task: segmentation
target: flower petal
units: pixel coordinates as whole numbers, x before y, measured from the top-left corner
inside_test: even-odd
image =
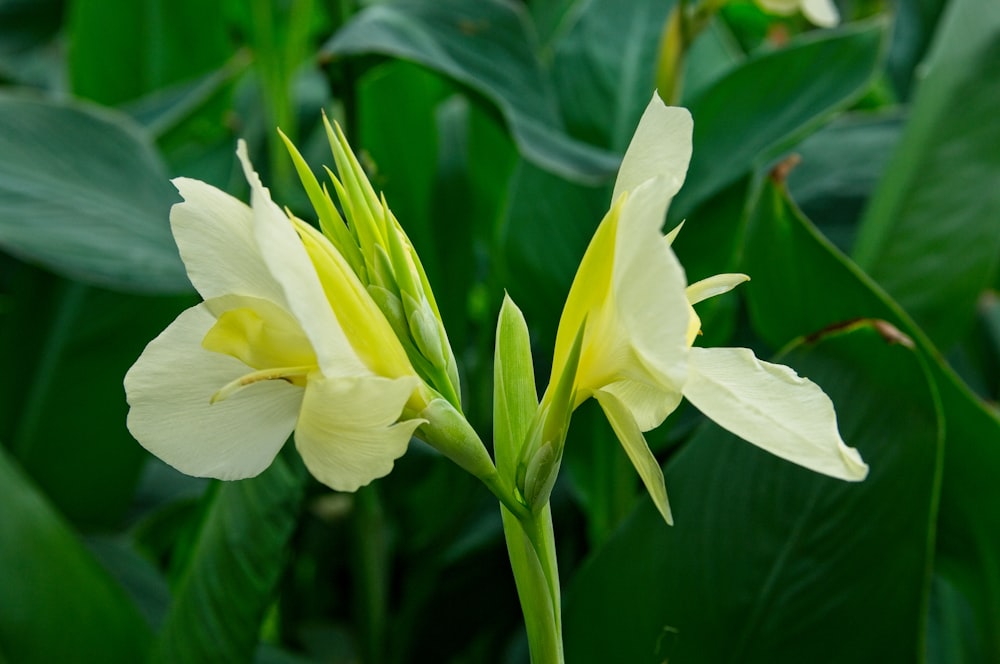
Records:
[[[687,298],[691,305],[696,304],[706,299],[728,292],[740,284],[749,281],[750,277],[744,274],[725,273],[706,278],[688,286],[686,290]]]
[[[353,491],[390,472],[395,460],[405,452],[413,431],[426,420],[412,419],[397,423],[405,404],[419,384],[419,379],[415,377],[392,379],[373,377],[329,379],[313,374],[309,379],[295,436],[296,445],[308,469],[319,481],[336,490]]]
[[[304,390],[282,380],[264,381],[250,386],[215,404],[209,401],[220,388],[252,370],[231,356],[203,350],[201,341],[216,320],[203,303],[184,312],[165,330],[149,344],[125,377],[125,388],[130,409],[127,420],[128,428],[141,445],[170,465],[189,475],[222,479],[237,479],[255,476],[268,467],[294,428]]]
[[[692,153],[692,140],[693,122],[689,111],[683,108],[666,106],[655,91],[640,120],[632,139],[625,153],[615,184],[612,201],[617,201],[621,193],[634,190],[644,182],[656,176],[663,177],[661,194],[668,199],[674,196],[683,185]]]
[[[846,446],[839,434],[833,405],[828,396],[816,385],[785,366],[759,361],[748,348],[691,348],[688,381],[684,387],[684,394],[697,408],[724,428],[769,452],[804,467],[837,478],[856,481],[866,478],[868,469],[857,450]]]
[[[281,286],[290,311],[299,322],[313,346],[321,369],[325,375],[362,375],[370,373],[355,353],[325,295],[320,280],[304,246],[291,221],[271,199],[268,191],[262,184],[249,159],[245,142],[241,140],[238,145],[237,153],[251,188],[254,235],[267,268]]]
[[[655,505],[668,524],[672,525],[673,521],[666,492],[664,478],[659,464],[649,448],[642,434],[625,405],[616,396],[605,391],[597,391],[595,396],[605,413],[625,451],[638,473]]]
[[[830,28],[837,26],[840,21],[840,16],[838,11],[832,0],[801,0],[801,9],[803,14],[810,22],[819,27]]]
[[[802,0],[756,0],[758,5],[768,12],[778,15],[786,16],[793,14],[799,10]]]
[[[662,241],[659,230],[662,220],[657,210],[659,190],[663,185],[662,178],[655,178],[637,188],[626,200],[621,216],[616,241],[613,275],[614,306],[637,362],[631,363],[631,369],[641,365],[644,371],[654,374],[657,384],[671,392],[677,391],[686,379],[686,352],[690,308],[685,291],[686,279],[682,268],[671,248]],[[659,424],[677,405],[666,401],[655,409],[650,409],[648,404],[626,401],[640,427],[646,430]],[[609,340],[597,340],[606,344]]]
[[[226,294],[250,295],[284,304],[284,295],[281,288],[271,275],[262,258],[253,234],[253,221],[251,208],[239,200],[201,181],[185,178],[177,178],[172,181],[185,201],[172,207],[170,215],[171,228],[190,280],[205,300]]]

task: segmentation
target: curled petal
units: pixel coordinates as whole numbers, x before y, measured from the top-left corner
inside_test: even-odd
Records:
[[[749,276],[742,274],[732,274],[726,273],[713,276],[699,281],[687,287],[686,292],[688,300],[692,305],[700,302],[706,299],[722,294],[731,290],[740,284],[750,280]]]
[[[706,415],[731,432],[775,455],[814,471],[844,480],[859,481],[866,477],[868,469],[857,450],[846,446],[839,434],[832,402],[819,387],[787,367],[760,361],[748,349],[730,348],[691,348],[688,381],[684,387],[684,396]]]
[[[170,465],[189,475],[231,480],[256,476],[270,464],[294,428],[304,390],[283,380],[260,381],[213,405],[210,400],[219,389],[251,371],[250,367],[230,356],[204,350],[200,343],[216,320],[203,303],[182,313],[172,324],[150,343],[125,377],[125,388],[130,409],[127,422],[129,430],[144,447]]]
[[[319,375],[313,375],[309,378],[295,435],[296,446],[311,474],[324,484],[336,490],[353,491],[390,472],[396,459],[404,454],[414,430],[426,420],[416,419],[397,422],[407,401],[419,384],[419,379],[411,377],[392,379],[373,377],[327,379]]]
[[[655,505],[667,523],[672,525],[673,521],[666,492],[664,478],[660,466],[645,440],[625,404],[614,395],[605,391],[597,391],[595,396],[605,413],[625,451],[643,482]]]

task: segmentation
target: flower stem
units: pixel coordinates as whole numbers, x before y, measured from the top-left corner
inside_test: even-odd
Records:
[[[537,513],[528,512],[518,517],[505,508],[501,507],[504,531],[510,559],[525,622],[532,664],[560,664],[564,662],[561,625],[561,606],[560,589],[550,506],[547,502]]]

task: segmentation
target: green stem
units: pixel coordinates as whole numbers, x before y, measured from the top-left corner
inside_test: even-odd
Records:
[[[359,591],[356,596],[362,649],[366,664],[380,664],[387,661],[385,647],[387,641],[388,591],[387,574],[388,564],[388,546],[385,535],[385,519],[376,485],[368,485],[355,493],[355,551]]]
[[[518,594],[524,616],[532,664],[562,664],[564,660],[561,624],[561,598],[550,505],[546,503],[537,514],[528,512],[519,518],[505,508],[501,508],[505,537]]]

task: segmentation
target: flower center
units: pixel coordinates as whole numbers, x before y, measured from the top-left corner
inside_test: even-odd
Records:
[[[248,306],[232,308],[221,313],[202,341],[202,346],[207,350],[232,356],[254,370],[222,387],[212,398],[213,404],[250,385],[266,380],[282,379],[301,387],[305,386],[308,374],[318,368],[316,356],[306,335],[295,319],[280,307],[268,301],[241,297]]]

